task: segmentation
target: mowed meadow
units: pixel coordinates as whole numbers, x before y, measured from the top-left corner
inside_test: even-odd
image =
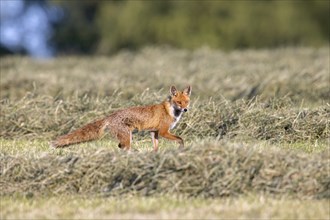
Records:
[[[1,219],[52,219],[56,218],[143,219],[268,218],[328,219],[330,215],[329,205],[330,193],[330,120],[330,89],[329,48],[288,48],[235,51],[227,52],[205,48],[190,51],[163,47],[147,47],[138,51],[122,51],[112,56],[62,56],[49,60],[36,60],[26,57],[14,56],[1,58],[1,78],[0,99],[1,103],[0,158]],[[54,138],[78,128],[87,123],[106,116],[117,110],[132,106],[158,103],[167,98],[171,84],[180,89],[192,85],[191,107],[172,132],[181,136],[187,145],[179,150],[177,144],[160,138],[158,154],[152,151],[151,137],[148,132],[133,133],[133,150],[128,152],[120,150],[116,141],[107,136],[97,141],[80,144],[61,149],[52,149],[48,144]]]

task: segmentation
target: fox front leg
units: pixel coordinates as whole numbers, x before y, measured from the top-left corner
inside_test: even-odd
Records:
[[[182,138],[178,136],[171,134],[169,131],[165,130],[167,131],[160,132],[159,135],[167,139],[177,141],[179,143],[179,147],[182,148],[184,147],[184,142]]]

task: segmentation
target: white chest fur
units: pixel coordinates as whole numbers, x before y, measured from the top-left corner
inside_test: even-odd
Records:
[[[174,129],[174,128],[180,119],[181,117],[181,113],[180,116],[174,118],[174,121],[171,123],[170,128],[170,129]]]

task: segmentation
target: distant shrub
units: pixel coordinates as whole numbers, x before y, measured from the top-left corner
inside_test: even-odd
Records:
[[[274,47],[289,45],[299,45],[318,46],[329,42],[329,1],[91,1],[59,1],[67,11],[67,18],[58,28],[55,39],[60,49],[70,49],[86,52],[111,53],[124,48],[135,49],[145,45],[164,44],[184,48],[196,48],[205,45],[215,48],[220,48],[224,49]]]

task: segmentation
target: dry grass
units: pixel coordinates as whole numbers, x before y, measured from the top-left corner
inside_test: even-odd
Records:
[[[228,138],[232,139],[239,138],[251,138],[257,140],[267,140],[271,142],[282,143],[293,143],[299,141],[307,141],[312,142],[316,140],[326,140],[330,135],[330,105],[328,104],[313,108],[304,108],[296,107],[286,98],[280,98],[263,102],[257,99],[241,100],[236,102],[204,100],[193,100],[190,111],[186,113],[175,132],[189,139],[203,139],[207,138],[218,139]],[[96,119],[104,117],[114,111],[126,106],[141,105],[160,99],[161,92],[154,94],[145,93],[132,97],[129,101],[123,102],[118,94],[114,94],[105,98],[92,99],[88,97],[76,98],[76,97],[65,100],[57,100],[51,97],[35,95],[29,95],[18,101],[11,101],[7,100],[2,102],[1,121],[1,126],[0,137],[8,139],[29,139],[50,140],[56,136],[66,133]],[[135,134],[135,138],[140,137]]]
[[[235,51],[226,53],[205,48],[193,51],[164,48],[146,48],[138,52],[123,51],[111,57],[60,57],[54,60],[46,61],[37,61],[22,57],[15,57],[1,58],[1,89],[0,95],[1,99],[8,98],[12,100],[18,100],[25,96],[27,92],[54,97],[58,100],[75,96],[91,98],[110,96],[117,90],[122,94],[121,100],[129,99],[137,94],[140,94],[148,88],[151,94],[162,89],[165,94],[172,83],[182,87],[190,83],[193,87],[193,95],[195,99],[199,96],[202,100],[209,99],[218,100],[223,97],[228,100],[232,101],[261,95],[263,98],[287,96],[300,105],[303,102],[309,105],[323,104],[329,101],[330,89],[328,85],[330,79],[329,72],[329,51],[327,47],[321,49],[299,48],[291,48],[272,50],[257,50]]]
[[[127,154],[126,152],[101,149],[93,153],[89,151],[85,154],[80,152],[61,155],[45,154],[39,157],[1,155],[1,179],[0,183],[2,195],[23,194],[49,195],[78,194],[115,196],[129,194],[146,196],[168,194],[180,194],[192,197],[199,197],[208,198],[234,196],[250,192],[263,193],[271,195],[289,195],[300,198],[330,198],[330,183],[329,174],[330,170],[328,165],[329,155],[325,154],[317,154],[313,155],[292,153],[270,149],[259,151],[252,146],[233,145],[224,142],[220,143],[212,143],[196,144],[182,151],[177,149],[165,150],[157,154],[150,152],[134,152]]]
[[[1,57],[0,120],[0,158],[1,218],[78,218],[82,216],[102,218],[181,218],[204,217],[197,213],[209,213],[210,219],[222,213],[225,218],[327,218],[329,214],[328,204],[330,195],[329,145],[330,129],[330,97],[329,52],[328,48],[313,49],[309,48],[286,48],[274,50],[250,50],[229,52],[213,51],[205,48],[193,51],[164,48],[146,48],[138,52],[123,51],[111,57],[62,57],[48,61],[37,61],[24,57]],[[135,134],[133,148],[140,151],[127,153],[119,150],[115,141],[107,138],[100,141],[82,144],[59,150],[50,150],[48,144],[51,139],[119,109],[134,105],[144,105],[162,101],[167,95],[168,89],[173,83],[182,88],[190,83],[193,87],[191,109],[183,118],[174,132],[185,138],[188,148],[180,152],[172,142],[161,140],[159,154],[151,153],[151,142],[148,133]],[[116,204],[127,204],[126,198],[132,198],[132,205],[118,210]],[[251,198],[246,196],[251,194],[260,196]],[[172,198],[173,194],[183,199]],[[53,211],[45,214],[44,209]],[[80,205],[84,208],[74,211]],[[157,211],[147,208],[154,207]]]
[[[330,99],[328,49],[287,49],[252,51],[237,51],[226,53],[204,49],[192,51],[152,48],[147,48],[139,52],[122,52],[112,57],[67,57],[49,61],[35,61],[28,58],[10,57],[1,59],[1,129],[0,134],[1,138],[48,139],[67,132],[95,119],[103,117],[118,109],[135,105],[144,105],[161,101],[168,95],[168,89],[171,84],[177,84],[180,88],[190,83],[193,87],[191,111],[186,115],[177,132],[192,138],[221,138],[242,135],[261,140],[280,142],[313,141],[329,137]]]

